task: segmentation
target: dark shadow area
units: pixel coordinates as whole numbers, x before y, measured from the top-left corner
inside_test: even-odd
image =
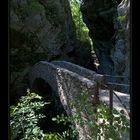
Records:
[[[10,105],[15,105],[19,102],[19,98],[20,100],[21,96],[25,96],[27,94],[28,84],[29,86],[28,79],[28,75],[27,73],[24,77],[22,82],[19,81],[20,76],[15,77],[12,81],[10,77],[9,80],[9,105],[12,106]],[[11,76],[11,73],[10,74]]]
[[[64,116],[67,116],[66,112],[63,107],[63,106],[60,101],[59,97],[55,94],[50,85],[43,80],[44,79],[38,78],[34,81],[31,91],[32,92],[34,92],[43,97],[43,100],[46,102],[50,102],[50,104],[45,105],[43,109],[42,108],[41,113],[45,115],[46,117],[42,119],[41,120],[39,123],[40,128],[46,133],[52,133],[56,132],[60,134],[62,134],[64,131],[69,130],[70,126],[69,128],[70,123],[68,123],[65,125],[62,123],[57,124],[56,122],[52,121],[52,118],[57,116],[58,115],[64,114]],[[70,138],[68,138],[68,140],[72,139]]]

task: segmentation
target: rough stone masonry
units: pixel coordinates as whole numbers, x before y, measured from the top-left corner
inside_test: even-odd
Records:
[[[95,96],[97,92],[97,83],[104,83],[104,79],[103,75],[98,74],[93,71],[84,68],[66,61],[54,61],[50,63],[51,62],[44,61],[40,61],[34,65],[31,71],[30,70],[29,79],[31,88],[33,88],[34,82],[37,78],[40,78],[46,81],[51,88],[56,97],[57,96],[59,97],[62,104],[68,115],[72,115],[73,116],[78,112],[80,112],[80,114],[84,123],[85,124],[81,126],[79,122],[76,121],[72,123],[74,123],[79,133],[79,139],[82,140],[88,140],[88,136],[92,135],[90,130],[86,124],[86,122],[94,119],[94,106],[93,106],[96,96]],[[79,98],[82,95],[83,91],[87,91],[83,93],[86,98],[87,103],[92,109],[89,114],[87,111],[86,104],[84,106],[83,103]]]

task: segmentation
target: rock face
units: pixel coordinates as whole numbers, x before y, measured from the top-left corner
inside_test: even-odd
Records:
[[[72,51],[74,46],[74,41],[75,35],[71,16],[69,4],[67,0],[54,0],[56,1],[50,0],[22,0],[24,1],[16,0],[12,0],[11,3],[10,19],[10,23],[11,29],[16,30],[16,31],[21,33],[31,35],[29,34],[34,34],[39,43],[39,44],[38,48],[42,46],[48,55],[48,59],[52,59],[53,57],[60,56],[67,54],[67,53]]]
[[[76,38],[76,33],[74,24],[72,20],[70,5],[68,0],[21,0],[11,0],[10,3],[10,45],[11,51],[10,55],[11,59],[10,63],[11,69],[11,83],[12,87],[11,92],[19,95],[19,91],[22,94],[21,92],[26,93],[27,85],[23,84],[23,79],[27,79],[28,73],[31,66],[39,61],[44,60],[50,61],[55,60],[65,60],[73,62],[81,65],[85,65],[88,60],[90,56],[90,45],[88,48],[89,43],[83,42],[84,43],[79,42]],[[26,78],[24,77],[26,74]],[[18,86],[18,91],[17,89]],[[24,86],[24,91],[23,89]]]
[[[102,73],[112,75],[119,75],[124,76],[124,75],[128,78],[130,74],[130,62],[129,57],[130,59],[129,40],[129,7],[130,3],[129,0],[123,0],[121,3],[121,0],[116,1],[110,0],[93,0],[95,1],[87,0],[83,0],[83,2],[81,6],[81,11],[83,15],[83,19],[84,21],[87,25],[90,31],[89,34],[93,41],[93,43],[94,49],[100,64],[98,71],[100,73]],[[123,79],[123,82],[129,81]]]
[[[56,1],[50,0],[22,0],[24,1],[16,0],[11,0],[10,16],[11,46],[15,48],[20,48],[24,45],[24,48],[30,48],[31,44],[33,49],[31,52],[32,53],[38,52],[42,53],[43,52],[47,54],[46,60],[50,61],[53,60],[65,60],[73,62],[84,66],[89,59],[90,55],[90,46],[89,42],[81,42],[76,39],[76,33],[75,26],[73,22],[71,12],[70,5],[68,0],[54,0]],[[22,40],[21,42],[21,36],[24,36]],[[28,40],[28,42],[26,41],[24,40]],[[20,38],[19,36],[20,33]],[[37,62],[40,60],[36,61]]]
[[[130,27],[130,2],[129,0],[125,0],[120,3],[117,8],[118,13],[117,20],[118,21],[116,25],[114,27],[117,31],[115,38],[116,40],[115,45],[111,52],[111,56],[114,63],[114,72],[118,74],[118,75],[122,75],[126,77],[123,80],[124,83],[129,83],[130,79]]]
[[[115,32],[113,20],[114,20],[113,18],[115,14],[116,10],[115,5],[112,1],[113,0],[104,1],[106,0],[97,0],[93,1],[89,0],[84,0],[83,4],[81,7],[81,11],[83,15],[83,19],[84,21],[87,25],[90,31],[89,30],[89,34],[93,41],[93,44],[95,52],[100,64],[99,68],[99,72],[101,73],[105,73],[109,74],[113,72],[113,62],[111,58],[111,50],[113,47],[114,38]]]

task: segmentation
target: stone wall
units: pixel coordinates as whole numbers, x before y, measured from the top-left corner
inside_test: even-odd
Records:
[[[31,71],[29,76],[31,88],[33,88],[34,81],[38,78],[42,78],[44,80],[49,84],[52,89],[53,93],[55,93],[54,97],[55,96],[57,96],[59,97],[62,104],[67,113],[67,114],[72,115],[74,116],[78,111],[81,114],[84,125],[81,126],[78,122],[74,122],[75,126],[79,133],[80,140],[87,140],[91,132],[90,131],[86,124],[86,122],[94,118],[94,108],[93,104],[95,103],[94,101],[95,95],[97,92],[97,83],[93,80],[95,79],[90,80],[90,78],[83,77],[85,71],[86,74],[87,72],[87,70],[81,67],[77,66],[77,68],[75,68],[75,71],[81,68],[81,73],[83,73],[83,75],[67,69],[62,67],[60,67],[54,64],[43,61],[39,62],[40,63],[35,64]],[[86,101],[91,107],[91,111],[87,113],[87,109],[84,103],[84,107],[82,104],[83,104],[82,100],[78,100],[80,99],[83,92],[86,94]],[[72,66],[71,67],[75,66],[74,65],[70,63],[67,64]],[[66,62],[62,62],[62,66],[64,64],[66,64]],[[57,63],[60,64],[60,62]],[[89,73],[91,72],[90,70]],[[81,107],[82,105],[82,109]]]
[[[68,70],[78,74],[82,76],[91,80],[96,81],[96,80],[100,83],[104,82],[104,78],[103,75],[99,74],[98,74],[94,71],[90,70],[75,64],[65,61],[52,61],[51,63],[56,65],[62,68],[64,68]]]
[[[87,122],[91,121],[89,120],[94,120],[95,109],[98,101],[104,102],[108,104],[109,102],[109,90],[103,90],[101,86],[99,84],[105,85],[103,76],[92,71],[66,61],[54,61],[50,63],[51,62],[43,61],[38,62],[40,63],[35,64],[30,72],[29,77],[30,85],[32,90],[35,80],[39,78],[43,79],[51,88],[53,95],[54,96],[59,98],[64,108],[68,115],[72,115],[75,118],[74,116],[78,114],[82,119],[82,124],[83,122],[82,126],[79,121],[74,120],[73,125],[74,123],[77,131],[78,129],[79,135],[79,139],[82,140],[87,140],[90,138],[87,136],[94,136],[91,134],[93,134]],[[130,97],[129,95],[122,94],[118,94],[118,95],[125,105],[130,109],[129,107],[129,103]],[[121,103],[114,94],[113,97],[114,95],[113,103],[115,108],[124,109]],[[97,99],[97,91],[99,95]],[[47,95],[47,90],[46,93]],[[126,103],[123,102],[125,101]],[[59,104],[58,107],[59,109]]]

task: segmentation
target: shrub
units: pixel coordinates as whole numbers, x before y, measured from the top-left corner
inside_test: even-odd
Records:
[[[73,124],[71,124],[68,130],[64,131],[61,135],[58,133],[43,133],[43,132],[38,125],[39,119],[46,117],[44,115],[40,113],[40,111],[43,107],[45,105],[51,103],[42,101],[42,97],[37,94],[33,93],[32,92],[31,94],[29,90],[27,90],[27,94],[26,96],[22,96],[19,101],[16,105],[10,107],[10,122],[11,136],[11,140],[19,139],[22,140],[67,140],[72,138],[76,138],[78,135],[78,133]],[[101,104],[97,106],[97,112],[93,115],[97,116],[95,120],[89,118],[87,121],[83,122],[81,115],[80,110],[76,112],[76,114],[72,116],[65,116],[64,114],[58,115],[55,117],[51,119],[57,123],[57,124],[62,123],[65,125],[68,123],[75,122],[80,122],[80,126],[82,127],[86,124],[90,128],[91,134],[92,135],[88,136],[89,140],[97,140],[103,138],[106,140],[112,139],[115,140],[123,140],[125,134],[129,132],[130,128],[130,125],[128,120],[125,115],[123,110],[119,111],[115,109],[113,109],[113,113],[111,115],[109,109],[107,105],[102,103]],[[80,106],[84,108],[86,104],[86,111],[90,114],[92,109],[93,109],[87,100],[87,95],[85,90],[84,92],[82,92],[78,98],[84,104]]]
[[[17,105],[10,106],[10,124],[11,136],[11,140],[17,140],[15,139],[26,140],[64,140],[68,138],[68,137],[72,137],[74,134],[74,127],[72,132],[71,130],[72,126],[67,130],[69,131],[64,131],[62,135],[56,132],[57,133],[44,133],[40,128],[38,125],[39,122],[41,118],[45,119],[45,115],[44,115],[40,113],[42,108],[47,104],[51,104],[48,102],[46,102],[42,100],[42,97],[35,93],[31,93],[28,89],[27,91],[27,95],[20,98],[18,103],[17,104]],[[65,121],[65,125],[70,121],[69,117],[65,117],[62,113],[61,117],[57,116],[60,120],[59,122]],[[53,120],[55,120],[54,117]]]
[[[12,140],[17,138],[21,138],[23,140],[33,139],[31,140],[38,139],[44,137],[43,131],[41,129],[40,131],[40,127],[37,126],[38,120],[45,117],[44,115],[39,113],[39,110],[46,104],[50,104],[45,102],[41,101],[42,97],[34,93],[30,93],[29,89],[26,96],[22,96],[17,104],[17,105],[10,106],[10,122],[11,134],[11,138]]]
[[[82,122],[81,125],[82,128],[84,126],[82,125],[87,125],[91,132],[90,136],[88,136],[89,138],[89,140],[97,140],[101,138],[103,138],[106,140],[112,139],[115,140],[123,140],[126,134],[126,137],[130,132],[130,123],[126,116],[125,115],[123,110],[119,111],[118,111],[114,108],[111,115],[109,107],[104,103],[99,103],[101,104],[97,105],[96,104],[97,112],[93,114],[93,107],[89,101],[88,100],[88,92],[86,91],[82,91],[80,95],[75,99],[77,101],[73,102],[73,106],[77,106],[75,105],[79,104],[79,110],[77,109],[76,115],[74,117],[73,115],[73,120],[77,122]],[[82,110],[86,110],[86,112],[88,115],[88,119],[85,121],[82,120],[81,111]],[[89,116],[94,116],[92,115],[96,116],[93,118],[95,118],[94,120]],[[76,107],[78,108],[78,106]],[[74,104],[75,103],[77,104]]]

